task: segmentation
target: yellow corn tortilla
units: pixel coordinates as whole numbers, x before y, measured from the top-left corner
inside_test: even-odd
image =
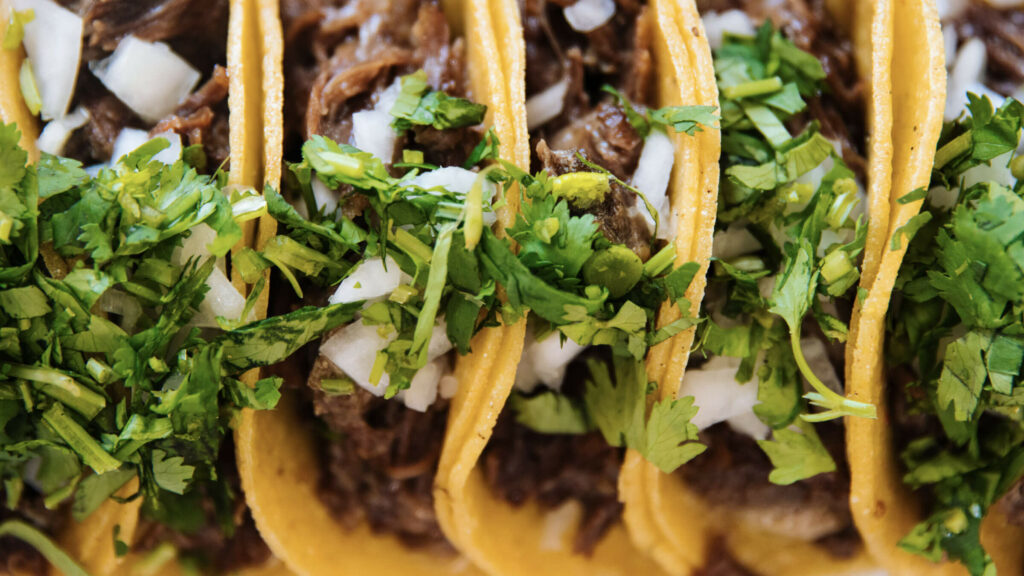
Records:
[[[893,169],[892,193],[887,203],[891,215],[878,258],[877,275],[862,282],[868,296],[855,307],[847,353],[847,390],[856,399],[878,405],[879,420],[848,419],[847,438],[851,476],[851,510],[868,550],[891,575],[967,575],[965,567],[950,563],[936,564],[898,548],[897,544],[923,517],[918,498],[903,484],[888,411],[887,381],[884,366],[885,318],[906,245],[895,251],[888,249],[894,232],[920,211],[923,200],[903,205],[895,202],[901,194],[928,185],[936,146],[942,125],[946,91],[945,52],[935,0],[891,1],[893,34],[892,85],[893,117],[897,119],[892,131]],[[982,541],[1001,575],[1024,574],[1024,529],[1009,525],[1001,512],[993,507],[982,525]]]
[[[339,574],[411,575],[480,574],[468,558],[456,555],[440,556],[432,552],[408,548],[392,535],[375,534],[365,525],[349,530],[335,521],[319,498],[317,483],[319,463],[309,425],[302,421],[292,398],[285,397],[277,409],[268,412],[244,411],[235,436],[238,464],[246,498],[260,532],[273,552],[295,573],[304,576],[325,576]],[[503,66],[494,65],[499,52],[497,31],[509,25],[492,16],[492,6],[485,0],[444,0],[443,5],[453,31],[466,37],[471,98],[489,106],[485,122],[493,127],[502,145],[502,157],[513,161],[520,156],[518,116],[525,118],[525,105],[520,97],[519,112],[513,113],[508,101],[511,93]],[[474,338],[471,355],[457,359],[456,375],[463,384],[450,405],[445,446],[459,446],[474,435],[480,415],[488,405],[500,406],[504,397],[492,397],[486,386],[469,386],[470,382],[488,382],[488,378],[507,379],[510,387],[513,378],[492,370],[492,366],[516,365],[521,354],[526,323],[520,322],[514,325],[486,329]],[[257,5],[264,58],[264,160],[266,184],[279,185],[282,148],[283,43],[277,0],[258,0]],[[512,224],[518,205],[518,196],[510,193],[507,206],[498,211],[499,233]],[[460,459],[446,450],[439,463],[439,476],[460,469]],[[274,235],[276,225],[269,217],[259,224],[257,248]],[[448,527],[444,494],[436,498],[442,529]]]
[[[514,508],[496,496],[486,484],[478,464],[504,403],[511,392],[522,343],[522,327],[517,330],[515,350],[497,348],[492,359],[461,365],[460,381],[477,383],[460,388],[452,406],[460,405],[473,416],[451,420],[435,488],[435,501],[441,523],[450,539],[481,568],[499,575],[566,574],[657,574],[663,572],[646,553],[650,547],[634,545],[622,524],[605,535],[590,557],[573,553],[571,544],[577,522],[568,523],[574,528],[554,538],[546,532],[550,512],[533,503]],[[710,55],[696,10],[674,0],[651,0],[650,5],[655,33],[655,57],[659,73],[659,99],[661,105],[716,105],[717,91]],[[699,261],[705,271],[710,256],[717,196],[720,137],[718,130],[706,130],[692,137],[674,135],[677,158],[670,187],[670,202],[680,230],[693,232],[679,235],[676,242],[677,262]],[[525,53],[519,9],[515,0],[491,0],[492,14],[499,27],[500,61],[510,82],[508,97],[517,121],[514,162],[528,169],[530,156],[525,107]],[[648,359],[648,376],[659,381],[681,372],[695,332],[688,330],[650,351]],[[698,304],[705,288],[703,270],[689,289],[690,300]],[[680,311],[667,305],[658,319],[663,324],[677,319]],[[624,479],[620,483],[624,496],[632,483]]]
[[[801,576],[855,574],[871,569],[875,563],[862,551],[848,559],[838,559],[814,544],[763,532],[741,511],[712,506],[689,488],[678,475],[666,475],[634,452],[629,452],[620,477],[620,495],[625,504],[624,518],[636,545],[654,557],[665,571],[676,576],[693,574],[707,564],[709,553],[716,542],[721,542],[732,557],[749,571],[766,576]],[[888,222],[889,191],[892,160],[891,128],[892,122],[892,97],[888,88],[892,46],[891,18],[887,0],[853,3],[829,2],[829,10],[837,10],[837,22],[849,22],[859,72],[872,86],[867,101],[869,130],[868,211],[872,221]],[[674,5],[679,14],[680,34],[698,47],[691,52],[703,58],[692,66],[700,72],[698,86],[715,85],[709,46],[700,31],[700,17],[692,1],[674,0]],[[661,372],[649,362],[648,371],[659,382],[662,398],[676,398],[682,381],[692,334],[684,345],[675,341],[669,357],[673,362]],[[878,266],[871,250],[879,250],[889,231],[869,227],[863,277],[872,278]],[[690,254],[690,259],[704,261],[710,256],[710,246],[699,245]],[[698,232],[703,240],[710,241],[714,219],[714,206],[712,202],[706,230]],[[694,304],[698,305],[703,294],[697,294]],[[717,172],[712,185],[717,187]]]
[[[232,163],[228,184],[249,187],[257,186],[261,182],[263,161],[259,153],[262,144],[260,104],[262,100],[261,79],[261,49],[255,9],[252,3],[245,0],[231,0],[227,44],[227,65],[229,76],[229,144]],[[138,498],[124,504],[111,499],[106,501],[83,522],[73,522],[57,537],[60,546],[93,576],[132,575],[134,566],[145,555],[132,553],[120,559],[115,553],[112,537],[117,526],[120,540],[130,543],[134,541],[142,500]],[[39,119],[29,112],[21,95],[18,76],[25,53],[20,47],[16,50],[0,50],[0,121],[17,124],[22,136],[19,144],[28,151],[30,163],[40,158],[36,143],[39,133]],[[267,576],[288,574],[273,558],[264,566],[247,568],[241,574],[245,576]],[[41,250],[47,266],[54,275],[59,277],[66,273],[67,266],[60,257],[43,246]],[[0,0],[0,38],[5,37],[12,8],[8,0]],[[239,246],[251,244],[255,233],[255,223],[243,223],[243,239]],[[138,492],[138,478],[132,480],[117,493],[119,497],[126,498]],[[172,562],[162,567],[156,576],[172,576],[183,573],[177,563]],[[245,284],[236,276],[232,283],[244,294]],[[60,576],[56,569],[51,569],[52,576]]]

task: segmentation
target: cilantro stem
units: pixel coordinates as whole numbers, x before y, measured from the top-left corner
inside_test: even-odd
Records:
[[[452,223],[442,228],[438,236],[424,292],[424,302],[414,332],[412,345],[410,351],[410,356],[416,357],[416,367],[420,368],[426,365],[430,341],[448,273],[448,254],[451,246],[456,224]]]
[[[68,576],[90,576],[88,572],[84,569],[45,534],[30,525],[18,520],[8,520],[0,524],[0,537],[13,537],[26,543],[36,550],[60,572]]]
[[[648,260],[644,265],[643,270],[643,274],[650,278],[656,277],[670,267],[674,261],[676,255],[675,250],[675,246],[671,243],[669,243]]]
[[[768,94],[779,91],[783,88],[783,82],[777,75],[776,77],[754,80],[728,87],[722,88],[722,94],[726,99],[731,100]]]
[[[105,407],[106,401],[104,397],[96,392],[84,386],[72,378],[54,369],[39,367],[31,367],[12,363],[7,371],[10,376],[30,381],[43,393],[55,399],[89,419],[93,418]]]
[[[86,430],[73,419],[65,413],[60,403],[54,403],[43,415],[43,420],[78,454],[84,463],[93,469],[98,475],[115,470],[121,466],[121,462],[106,452]]]
[[[804,395],[814,405],[829,409],[825,412],[801,415],[803,419],[810,422],[818,422],[846,415],[856,416],[873,419],[877,417],[875,405],[851,400],[833,391],[816,376],[804,357],[800,343],[800,335],[798,330],[790,330],[791,344],[795,359],[800,370],[803,375],[817,392]]]
[[[464,226],[465,246],[467,251],[473,251],[481,239],[483,224],[483,186],[487,179],[487,174],[497,166],[493,165],[479,172],[465,199],[465,222]]]
[[[940,148],[936,153],[934,163],[934,170],[940,170],[947,164],[954,159],[970,149],[973,141],[972,131],[968,131],[955,138]]]
[[[415,260],[417,260],[417,266],[429,264],[433,256],[433,252],[430,247],[403,228],[398,228],[393,231],[388,230],[388,240],[392,242],[400,249]]]

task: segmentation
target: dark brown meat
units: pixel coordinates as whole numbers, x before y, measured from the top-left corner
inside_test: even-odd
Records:
[[[820,60],[825,71],[828,92],[817,98],[810,99],[808,106],[810,118],[820,122],[825,135],[841,142],[843,160],[859,175],[864,175],[866,148],[866,111],[864,102],[865,82],[860,78],[854,57],[852,41],[826,9],[826,0],[697,0],[698,8],[701,13],[739,9],[748,14],[755,23],[769,18],[796,46],[814,55]]]
[[[849,512],[849,474],[846,464],[842,426],[829,424],[817,426],[820,436],[837,463],[838,471],[817,476],[786,486],[773,484],[767,480],[772,466],[766,455],[749,436],[735,432],[724,422],[701,432],[701,441],[708,446],[707,451],[677,471],[694,490],[713,505],[728,506],[735,510],[746,509],[762,518],[773,518],[813,536],[818,543],[837,556],[853,555],[859,541]]]
[[[571,500],[579,501],[583,509],[583,518],[574,541],[574,549],[577,553],[590,554],[608,529],[620,520],[622,509],[617,492],[618,475],[623,455],[621,450],[610,446],[598,432],[581,435],[545,435],[534,432],[516,423],[513,411],[505,410],[499,419],[482,459],[485,478],[496,494],[513,505],[520,505],[532,499],[549,508],[555,508]]]
[[[76,94],[76,101],[89,112],[89,120],[87,124],[72,134],[65,147],[63,154],[87,164],[107,162],[112,155],[114,143],[118,135],[125,127],[139,125],[141,122],[131,110],[103,87],[97,79],[90,74],[82,73],[80,77]]]
[[[282,3],[282,18],[285,32],[286,108],[286,132],[289,150],[296,150],[303,140],[317,133],[347,144],[350,140],[352,114],[373,107],[376,97],[394,82],[397,77],[423,68],[432,87],[459,96],[467,96],[464,41],[460,38],[452,39],[444,13],[437,1],[401,0],[375,2],[368,0],[331,1],[287,0]],[[477,130],[464,130],[441,135],[420,129],[413,142],[423,148],[427,161],[440,161],[445,164],[461,164],[481,137]]]
[[[448,412],[446,403],[439,401],[424,413],[407,409],[401,402],[376,397],[359,387],[349,396],[330,396],[320,390],[319,383],[324,377],[338,376],[338,371],[323,356],[314,363],[308,382],[313,391],[313,409],[330,433],[321,446],[325,462],[321,496],[336,518],[346,526],[352,527],[365,520],[374,531],[394,534],[409,546],[424,547],[451,553],[451,547],[438,525],[434,510],[432,488],[443,441]]]
[[[27,523],[48,534],[55,534],[60,531],[66,519],[64,511],[46,510],[42,497],[28,488],[19,503],[17,511],[13,512],[4,506],[0,506],[0,523],[10,520],[19,520]],[[47,574],[48,564],[44,557],[33,548],[20,540],[8,537],[0,539],[0,574],[43,576]]]
[[[221,450],[218,468],[234,497],[231,517],[233,528],[229,533],[222,527],[215,507],[213,494],[203,494],[202,505],[206,523],[196,532],[185,532],[174,529],[167,525],[142,517],[132,549],[137,552],[147,552],[164,543],[171,543],[180,555],[196,562],[209,574],[233,574],[244,568],[261,565],[271,557],[270,551],[258,533],[241,491],[240,481],[235,464],[234,442],[227,440]]]
[[[984,41],[987,49],[987,73],[989,86],[1005,96],[1013,95],[1024,83],[1024,8],[998,9],[981,0],[972,0],[965,12],[955,24],[960,44],[971,38],[979,38]]]
[[[754,573],[748,570],[733,558],[722,541],[717,541],[711,546],[707,556],[707,562],[704,567],[700,568],[693,576],[755,576]]]
[[[634,193],[617,183],[613,183],[610,192],[601,204],[590,208],[586,212],[594,215],[600,226],[602,232],[611,242],[625,244],[645,261],[650,257],[651,236],[645,220],[634,208],[639,200]],[[585,147],[579,149],[592,161],[605,166],[617,162],[620,169],[627,167],[631,173],[632,167],[624,162],[632,161],[634,167],[637,157],[627,148],[615,148],[631,134],[634,139],[639,139],[618,108],[602,105],[596,111],[591,123],[581,129],[587,131]],[[592,171],[581,162],[573,149],[557,151],[550,149],[544,141],[539,141],[536,152],[542,168],[554,176],[569,172]],[[614,120],[602,119],[602,110],[607,112],[607,117],[619,117]],[[602,132],[609,135],[604,139],[600,138]]]
[[[230,153],[230,137],[229,114],[226,101],[229,88],[229,80],[226,68],[216,65],[211,78],[181,104],[174,114],[158,122],[150,131],[151,135],[169,131],[176,132],[184,138],[185,145],[203,145],[209,165],[212,170],[224,164]]]

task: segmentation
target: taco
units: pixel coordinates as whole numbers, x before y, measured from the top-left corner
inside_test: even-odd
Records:
[[[230,441],[221,442],[239,406],[272,406],[274,391],[270,381],[257,384],[241,373],[260,362],[244,358],[223,365],[223,354],[266,331],[242,321],[254,318],[244,282],[231,282],[227,252],[251,240],[253,225],[266,207],[252,188],[260,183],[260,120],[244,110],[260,103],[258,35],[249,3],[97,2],[79,4],[12,0],[1,3],[0,111],[3,127],[4,248],[0,263],[4,289],[2,376],[5,390],[22,387],[18,402],[5,392],[2,471],[7,505],[0,514],[0,573],[44,574],[49,560],[55,573],[106,575],[129,570],[171,574],[190,567],[210,573],[283,573],[259,538],[242,499]],[[139,84],[139,64],[159,73]],[[170,101],[164,76],[179,78]],[[49,385],[66,386],[66,394],[56,394]]]
[[[444,505],[439,512],[448,533],[479,566],[495,574],[564,573],[659,573],[654,562],[631,544],[622,521],[618,489],[620,467],[627,448],[635,449],[660,466],[671,469],[694,455],[691,405],[685,401],[657,403],[647,417],[648,381],[660,383],[681,369],[693,338],[691,311],[699,302],[710,249],[718,175],[719,137],[714,105],[717,99],[709,53],[694,7],[672,1],[562,3],[531,1],[497,3],[507,24],[502,60],[509,78],[525,78],[525,91],[511,97],[522,106],[516,157],[535,174],[518,180],[526,199],[510,235],[521,247],[500,283],[508,293],[508,308],[529,309],[524,356],[492,367],[494,374],[516,374],[514,385],[496,386],[494,379],[474,383],[473,388],[500,394],[461,442],[446,442],[442,459],[454,465],[438,478],[435,494]],[[528,290],[538,280],[544,281],[545,292]]]
[[[269,216],[262,224],[253,260],[271,273],[271,313],[296,306],[353,303],[359,317],[312,345],[291,362],[271,369],[288,383],[280,408],[270,413],[244,413],[236,438],[243,487],[258,527],[272,550],[295,572],[303,574],[367,573],[406,574],[478,573],[445,536],[435,516],[432,489],[443,442],[476,418],[474,409],[458,399],[465,378],[452,376],[457,364],[489,365],[494,357],[519,357],[523,325],[499,326],[496,284],[484,281],[473,259],[484,239],[501,237],[517,202],[496,179],[515,144],[503,67],[496,64],[496,26],[486,2],[411,1],[259,2],[261,25],[266,43],[267,110],[267,174],[287,161],[279,191],[267,188]]]
[[[893,195],[901,195],[890,233],[889,249],[871,294],[889,306],[864,307],[860,328],[865,345],[855,351],[865,372],[852,381],[862,395],[878,402],[887,418],[858,431],[873,443],[871,457],[852,462],[855,477],[864,479],[854,492],[863,504],[853,510],[870,548],[891,574],[1020,574],[1024,569],[1020,507],[1021,481],[1021,436],[1013,398],[1020,375],[1020,339],[1015,310],[1021,303],[1019,259],[1015,256],[1019,239],[998,235],[1019,212],[1021,126],[1024,109],[1020,103],[1022,50],[1019,41],[1024,10],[977,2],[943,3],[928,13],[928,26],[898,30],[895,51],[908,67],[927,59],[948,70],[948,81],[916,96],[918,127],[933,136],[906,165],[913,168],[904,182],[894,181]]]
[[[706,451],[668,476],[630,453],[621,480],[627,523],[639,546],[651,552],[673,574],[851,574],[871,568],[850,512],[850,475],[843,423],[874,421],[875,406],[845,393],[843,375],[855,368],[846,361],[856,329],[858,285],[870,286],[888,230],[888,196],[894,166],[890,85],[893,8],[886,2],[843,4],[813,2],[697,2],[714,56],[722,114],[723,157],[714,246],[694,349],[683,378],[669,380],[660,392],[670,398],[692,397],[698,411],[693,420]]]

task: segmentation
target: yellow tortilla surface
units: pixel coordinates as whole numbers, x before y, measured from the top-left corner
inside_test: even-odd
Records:
[[[879,409],[879,420],[847,419],[847,440],[851,472],[851,510],[867,547],[892,576],[968,574],[961,565],[946,563],[938,565],[899,549],[896,544],[923,518],[919,500],[901,481],[901,469],[893,442],[893,430],[888,411],[884,365],[884,321],[907,242],[903,242],[900,250],[890,250],[889,242],[896,230],[919,212],[923,201],[902,205],[895,200],[911,190],[928,185],[933,158],[941,127],[946,94],[944,50],[939,18],[934,0],[893,1],[891,7],[894,46],[892,72],[893,106],[893,182],[889,205],[890,218],[875,276],[862,283],[869,293],[855,310],[848,353],[848,391],[858,400],[875,403]],[[1024,529],[1008,525],[1004,516],[994,507],[982,525],[982,540],[996,564],[1000,575],[1024,574]]]
[[[696,494],[676,475],[665,475],[635,452],[629,452],[620,479],[621,496],[626,505],[625,519],[636,544],[655,558],[664,570],[676,576],[689,575],[706,565],[709,553],[716,541],[721,541],[732,557],[752,572],[766,576],[800,576],[858,574],[873,567],[873,562],[862,552],[849,559],[836,559],[815,544],[766,533],[749,524],[734,510],[711,506]],[[877,89],[870,91],[869,124],[874,129],[870,147],[872,154],[869,170],[869,210],[873,217],[879,206],[888,207],[888,167],[891,147],[887,126],[891,125],[891,104],[885,86],[891,50],[889,36],[872,27],[880,21],[873,11],[877,4],[832,2],[829,6],[846,11],[836,19],[851,24],[859,70]],[[695,5],[690,0],[673,0],[680,36],[692,47],[689,53],[700,57],[689,66],[696,86],[717,100],[716,84],[710,53]],[[668,356],[673,362],[659,372],[659,365],[649,365],[649,372],[661,385],[660,392],[663,398],[674,398],[679,392],[691,339],[683,346],[674,343],[675,349]],[[704,229],[696,232],[700,241],[711,242],[715,217],[715,203],[708,204]],[[695,243],[690,259],[704,262],[710,255],[710,247]],[[717,146],[714,173],[705,173],[715,179],[707,184],[717,190]],[[702,297],[700,293],[691,299],[697,307]]]
[[[533,502],[516,508],[495,496],[485,482],[478,462],[511,389],[522,345],[521,327],[515,336],[515,346],[493,348],[494,359],[460,365],[460,381],[476,383],[461,387],[452,407],[459,405],[460,418],[451,420],[434,494],[442,524],[450,539],[481,568],[496,575],[565,574],[661,574],[655,562],[632,543],[623,525],[616,526],[600,541],[591,557],[575,554],[571,550],[577,522],[570,523],[569,529],[552,531],[551,514]],[[698,260],[706,267],[713,229],[718,178],[719,132],[710,129],[694,137],[674,136],[677,153],[671,188],[671,202],[681,230],[695,233],[681,234],[676,243],[679,262]],[[674,1],[651,1],[659,75],[659,97],[663,105],[714,104],[717,96],[708,49],[699,54],[681,38],[680,25]],[[525,50],[518,6],[514,0],[491,0],[502,66],[509,81],[509,101],[516,111],[515,160],[520,167],[528,167],[530,154],[525,108]],[[682,368],[694,333],[688,330],[651,352],[648,365],[652,379]],[[691,288],[691,298],[697,303],[703,291],[703,273]],[[680,315],[675,308],[665,307],[659,321],[669,323]],[[711,79],[699,86],[691,66],[699,66]],[[699,19],[691,24],[700,27]]]
[[[285,398],[276,410],[268,412],[244,411],[236,436],[238,463],[246,498],[262,536],[274,552],[293,572],[302,576],[345,574],[405,575],[480,574],[467,557],[409,549],[393,536],[373,533],[366,525],[348,530],[333,519],[319,497],[316,484],[320,466],[308,422],[302,422],[290,398]],[[508,102],[510,91],[502,66],[495,65],[499,53],[494,30],[508,24],[492,20],[490,4],[484,0],[445,0],[443,4],[453,30],[465,36],[472,98],[489,106],[486,122],[494,128],[502,144],[502,156],[511,160],[522,151],[517,146],[517,114],[525,115],[524,103],[514,117]],[[463,446],[467,437],[472,438],[487,405],[495,405],[494,419],[504,398],[492,397],[486,386],[471,386],[471,382],[507,379],[510,387],[513,376],[491,368],[492,364],[515,364],[521,354],[526,323],[520,322],[515,325],[486,329],[474,338],[471,355],[457,359],[456,374],[462,384],[450,406],[445,446]],[[259,0],[258,7],[264,54],[264,164],[267,184],[279,184],[282,149],[282,34],[275,0]],[[510,194],[507,206],[498,213],[501,234],[512,221],[518,208],[518,196]],[[460,470],[460,458],[446,449],[439,463],[439,477]],[[435,503],[442,528],[447,528],[451,514],[448,500],[435,492]],[[272,219],[261,221],[257,246],[275,233]]]
[[[261,181],[261,137],[260,46],[253,3],[243,0],[231,0],[228,44],[230,151],[232,162],[229,183],[240,186],[254,186]],[[115,527],[119,527],[119,539],[132,543],[139,521],[139,511],[143,500],[137,499],[124,504],[111,500],[105,501],[95,512],[82,522],[70,522],[58,539],[62,548],[93,576],[127,575],[132,573],[135,561],[143,556],[137,553],[119,559],[114,552],[113,537]],[[29,152],[30,161],[36,161],[40,155],[35,143],[39,133],[39,120],[29,112],[20,93],[18,75],[25,50],[0,50],[0,121],[17,124],[22,134],[20,145]],[[267,576],[287,574],[275,559],[265,565],[244,570],[241,574],[248,576]],[[58,256],[41,247],[47,265],[55,276],[62,276],[67,266]],[[11,8],[9,0],[0,0],[0,39],[5,36]],[[133,479],[118,492],[119,497],[129,497],[138,491],[138,479]],[[170,576],[182,573],[177,563],[169,563],[156,576]],[[244,242],[250,242],[256,225],[243,226]],[[245,290],[239,279],[235,279],[235,287]],[[60,574],[54,569],[50,570],[54,576]]]

